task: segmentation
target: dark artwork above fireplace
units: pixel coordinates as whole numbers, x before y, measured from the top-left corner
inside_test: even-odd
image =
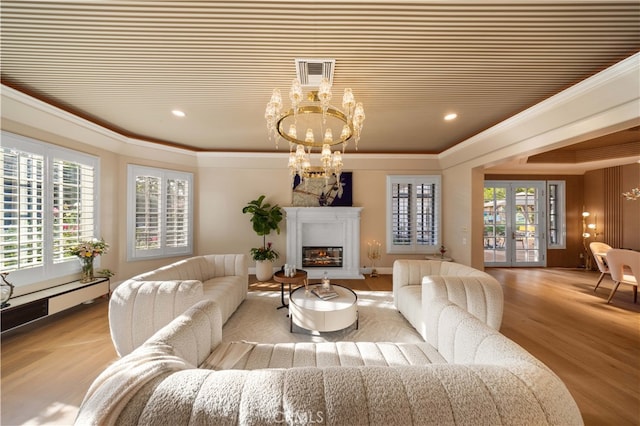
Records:
[[[327,181],[323,178],[308,178],[301,182],[299,177],[296,176],[293,184],[292,203],[293,207],[310,207],[333,206],[352,206],[352,172],[342,172],[340,178],[339,184],[334,174]]]
[[[343,265],[343,247],[310,247],[306,246],[302,248],[302,264],[303,268],[316,267],[334,267],[341,268]]]

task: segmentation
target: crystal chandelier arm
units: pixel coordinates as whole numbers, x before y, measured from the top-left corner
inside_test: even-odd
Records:
[[[303,93],[301,85],[300,80],[296,78],[293,80],[289,95],[290,100],[291,100],[294,112],[302,101],[303,97]]]

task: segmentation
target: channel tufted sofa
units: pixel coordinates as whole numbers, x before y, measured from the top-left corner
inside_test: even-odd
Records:
[[[212,254],[188,258],[136,276],[120,284],[111,295],[109,307],[109,321],[112,340],[118,355],[122,356],[127,354],[144,342],[157,331],[196,303],[204,299],[211,299],[218,302],[221,312],[222,321],[225,322],[246,298],[248,287],[248,257],[244,254]]]
[[[396,307],[420,334],[426,339],[425,310],[431,300],[438,298],[446,298],[461,307],[494,329],[499,330],[502,321],[504,300],[502,288],[499,282],[489,274],[471,267],[459,263],[442,261],[409,259],[399,259],[394,262],[392,276],[394,303]]]
[[[81,405],[76,420],[77,425],[247,424],[426,425],[581,425],[582,418],[575,402],[562,381],[543,364],[519,346],[459,306],[443,298],[434,298],[424,307],[426,338],[425,343],[405,344],[360,342],[261,344],[222,341],[222,317],[218,304],[211,300],[199,302],[156,333],[141,346],[108,367],[91,385]]]

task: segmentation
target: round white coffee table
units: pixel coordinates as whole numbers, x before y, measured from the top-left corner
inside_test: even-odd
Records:
[[[310,292],[316,285],[309,285],[309,289],[307,292],[304,287],[300,287],[294,290],[290,295],[289,305],[290,323],[290,331],[293,332],[293,324],[308,330],[323,332],[336,331],[346,328],[356,322],[356,330],[358,325],[357,295],[349,288],[336,284],[332,284],[332,288],[339,295],[329,300],[323,300]]]

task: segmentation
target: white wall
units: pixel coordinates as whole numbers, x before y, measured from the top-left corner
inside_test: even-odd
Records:
[[[248,215],[243,215],[241,210],[250,201],[264,194],[268,202],[291,207],[292,189],[287,167],[287,154],[260,154],[249,156],[210,153],[199,159],[199,211],[197,252],[201,253],[224,252],[239,252],[248,253],[249,249],[262,244],[262,239],[253,232]],[[374,240],[385,241],[386,201],[386,175],[391,174],[439,173],[437,159],[433,156],[385,156],[381,162],[379,156],[373,157],[347,153],[345,157],[346,170],[353,173],[353,205],[363,207],[361,218],[361,253],[360,266],[371,266],[366,254],[367,242]],[[282,231],[280,235],[273,233],[267,238],[281,255],[276,265],[284,264],[286,257],[286,226],[284,220],[281,224]],[[397,256],[383,256],[378,265],[390,266]],[[369,170],[373,162],[387,165],[385,169]]]

